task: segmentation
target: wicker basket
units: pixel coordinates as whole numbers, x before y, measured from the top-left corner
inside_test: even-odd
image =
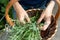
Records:
[[[41,37],[42,37],[42,40],[51,40],[53,36],[56,34],[56,31],[57,31],[57,23],[55,22],[55,19],[53,15],[51,16],[51,24],[49,26],[46,31],[43,31],[41,30]],[[30,10],[27,10],[27,12],[31,18],[31,16],[34,16],[38,11],[41,14],[43,10],[40,9],[30,9]],[[53,23],[53,25],[51,25]],[[54,23],[53,22],[54,22]]]
[[[51,16],[51,24],[49,25],[49,26],[46,31],[43,31],[41,30],[40,34],[41,33],[42,40],[51,40],[53,36],[54,36],[57,30],[57,23],[55,22],[55,17],[53,15]],[[32,16],[36,15],[37,12],[39,12],[39,16],[42,13],[43,10],[40,9],[30,9],[26,11],[28,13],[29,17],[32,17]],[[12,20],[10,20],[12,23],[11,24],[13,23]],[[51,25],[53,23],[53,25]],[[54,22],[54,23],[53,22]],[[50,25],[51,25],[51,26]]]

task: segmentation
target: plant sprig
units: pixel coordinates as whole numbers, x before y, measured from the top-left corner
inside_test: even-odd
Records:
[[[7,39],[10,40],[41,40],[41,37],[39,28],[38,28],[36,23],[38,22],[36,22],[37,16],[37,15],[33,17],[31,17],[31,23],[27,23],[23,25],[21,25],[17,20],[15,26],[11,29],[9,38]],[[40,26],[44,25],[43,24],[43,23],[39,25]]]

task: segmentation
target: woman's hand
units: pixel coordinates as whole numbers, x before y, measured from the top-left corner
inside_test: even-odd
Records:
[[[25,20],[26,18],[27,22],[30,22],[30,20],[27,13],[26,12],[18,2],[16,2],[16,4],[15,2],[13,6],[16,12],[18,18],[21,23],[25,24]]]
[[[18,12],[17,15],[18,18],[21,23],[25,24],[27,22],[25,21],[30,22],[30,19],[28,15],[25,10],[22,10]]]
[[[45,22],[43,26],[44,27],[40,27],[41,30],[46,30],[50,24],[51,22],[51,15],[52,15],[50,11],[46,10],[41,14],[41,15],[37,22],[39,24],[42,20],[43,18],[45,21]]]
[[[45,10],[46,11],[43,11],[40,17],[37,22],[39,24],[42,20],[43,18],[45,21],[45,22],[42,28],[41,26],[40,29],[45,31],[47,29],[51,22],[51,17],[52,13],[55,3],[54,1],[51,1]]]

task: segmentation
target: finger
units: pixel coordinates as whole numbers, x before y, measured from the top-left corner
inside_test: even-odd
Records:
[[[30,23],[31,22],[29,16],[27,14],[26,17],[25,17],[28,23]]]
[[[37,24],[39,24],[42,20],[44,18],[45,14],[42,13],[39,19],[38,18]]]
[[[45,31],[47,29],[51,22],[50,18],[49,20],[46,20],[45,24],[44,22],[44,26],[40,28],[41,30]]]
[[[31,22],[29,17],[27,13],[26,12],[25,17],[26,20],[29,24]]]
[[[24,17],[20,17],[20,20],[19,18],[20,23],[25,24]]]

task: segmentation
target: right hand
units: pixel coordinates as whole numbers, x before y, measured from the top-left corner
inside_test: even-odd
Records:
[[[20,14],[18,12],[18,18],[21,23],[25,24],[25,19],[29,24],[30,20],[30,19],[27,13],[25,12],[27,11],[21,11]]]
[[[27,22],[30,22],[30,20],[27,13],[26,12],[18,2],[16,2],[16,4],[15,2],[13,6],[16,12],[18,18],[21,23],[25,24],[25,18]]]

